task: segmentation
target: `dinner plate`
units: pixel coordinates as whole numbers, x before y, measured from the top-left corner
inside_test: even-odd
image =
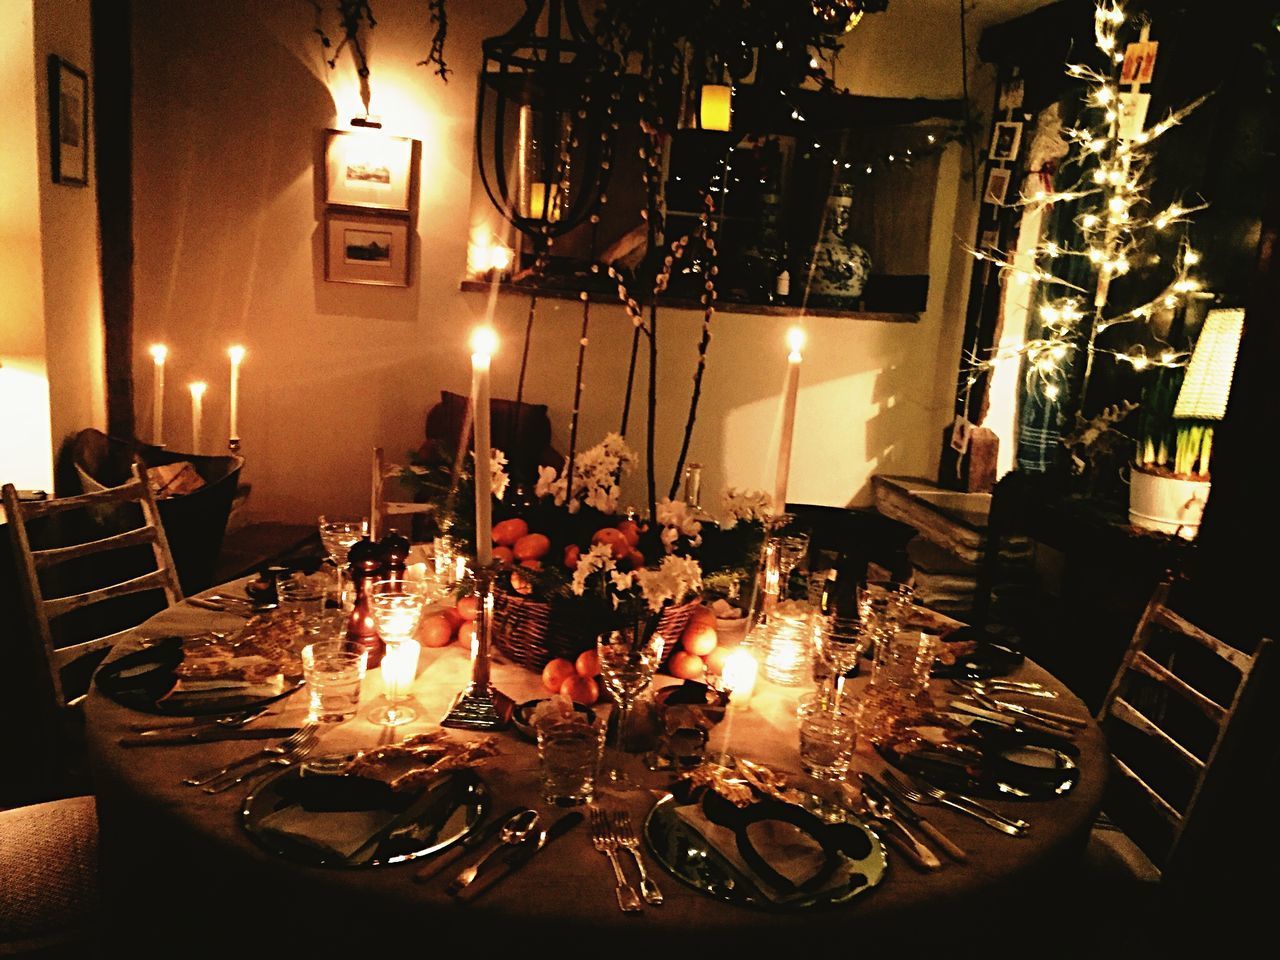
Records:
[[[482,820],[490,803],[487,785],[470,768],[448,771],[418,787],[395,792],[385,781],[356,775],[309,774],[295,766],[258,786],[245,800],[240,821],[254,842],[275,855],[304,865],[344,868],[376,867],[404,862],[435,853],[467,836]]]
[[[982,630],[974,627],[963,627],[945,636],[941,643],[948,645],[963,643],[975,645],[971,652],[957,654],[953,663],[935,662],[931,672],[932,677],[942,679],[959,679],[978,680],[1006,676],[1024,662],[1023,654]]]
[[[887,863],[884,849],[878,838],[850,812],[834,828],[856,832],[858,857],[840,851],[841,867],[849,871],[846,881],[833,888],[781,902],[767,896],[761,881],[730,860],[679,812],[701,801],[687,802],[668,794],[654,805],[645,822],[644,835],[653,855],[662,866],[682,883],[711,897],[731,903],[775,911],[794,911],[843,903],[875,887],[883,878]],[[814,808],[830,809],[814,797]]]
[[[926,717],[917,727],[901,726],[889,740],[879,746],[880,753],[892,765],[937,787],[997,799],[1047,799],[1069,793],[1079,782],[1078,749],[1067,739],[1023,730],[1014,731],[993,723],[951,721],[956,729],[967,727],[953,743],[945,745],[930,744],[907,752],[895,748],[894,743],[903,743],[916,731],[940,730],[947,721]]]
[[[169,716],[190,716],[219,715],[255,709],[290,695],[303,685],[303,677],[284,676],[284,689],[280,694],[266,697],[229,693],[224,696],[205,696],[167,701],[162,699],[173,687],[176,680],[175,669],[182,660],[182,643],[185,638],[176,636],[163,638],[143,648],[107,662],[96,672],[95,683],[106,696],[125,707],[147,713]]]

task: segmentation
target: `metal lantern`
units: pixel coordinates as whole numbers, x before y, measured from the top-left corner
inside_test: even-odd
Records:
[[[575,0],[526,0],[526,12],[507,33],[483,41],[484,60],[480,77],[477,113],[477,155],[483,187],[494,205],[519,230],[540,244],[571,231],[598,210],[609,174],[614,106],[618,100],[617,60],[594,41]]]

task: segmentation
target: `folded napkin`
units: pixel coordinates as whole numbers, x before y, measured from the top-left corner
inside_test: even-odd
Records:
[[[290,805],[265,816],[259,823],[260,831],[305,845],[325,855],[347,859],[366,845],[373,836],[389,825],[396,815],[393,811],[383,810],[341,811],[309,811],[298,805]]]
[[[754,882],[759,891],[773,903],[783,904],[848,887],[854,876],[860,874],[858,863],[845,859],[817,890],[784,892],[775,889],[745,862],[739,850],[735,833],[729,829],[711,822],[706,816],[700,803],[678,806],[676,814],[737,870]],[[823,848],[816,839],[789,823],[768,820],[752,824],[748,829],[748,835],[760,855],[771,868],[798,887],[821,870],[826,862]]]

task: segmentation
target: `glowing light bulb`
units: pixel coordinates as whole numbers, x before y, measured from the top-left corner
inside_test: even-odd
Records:
[[[1045,386],[1044,393],[1047,398],[1051,400],[1056,400],[1058,397],[1060,392],[1058,386],[1052,384]]]

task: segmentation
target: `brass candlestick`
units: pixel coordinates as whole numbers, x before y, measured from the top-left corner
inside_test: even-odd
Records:
[[[441,722],[441,726],[464,729],[483,730],[503,729],[509,725],[514,703],[509,697],[494,688],[490,680],[491,650],[495,597],[492,571],[479,569],[476,574],[479,603],[475,637],[472,647],[472,676],[469,685],[458,695],[448,713]]]

